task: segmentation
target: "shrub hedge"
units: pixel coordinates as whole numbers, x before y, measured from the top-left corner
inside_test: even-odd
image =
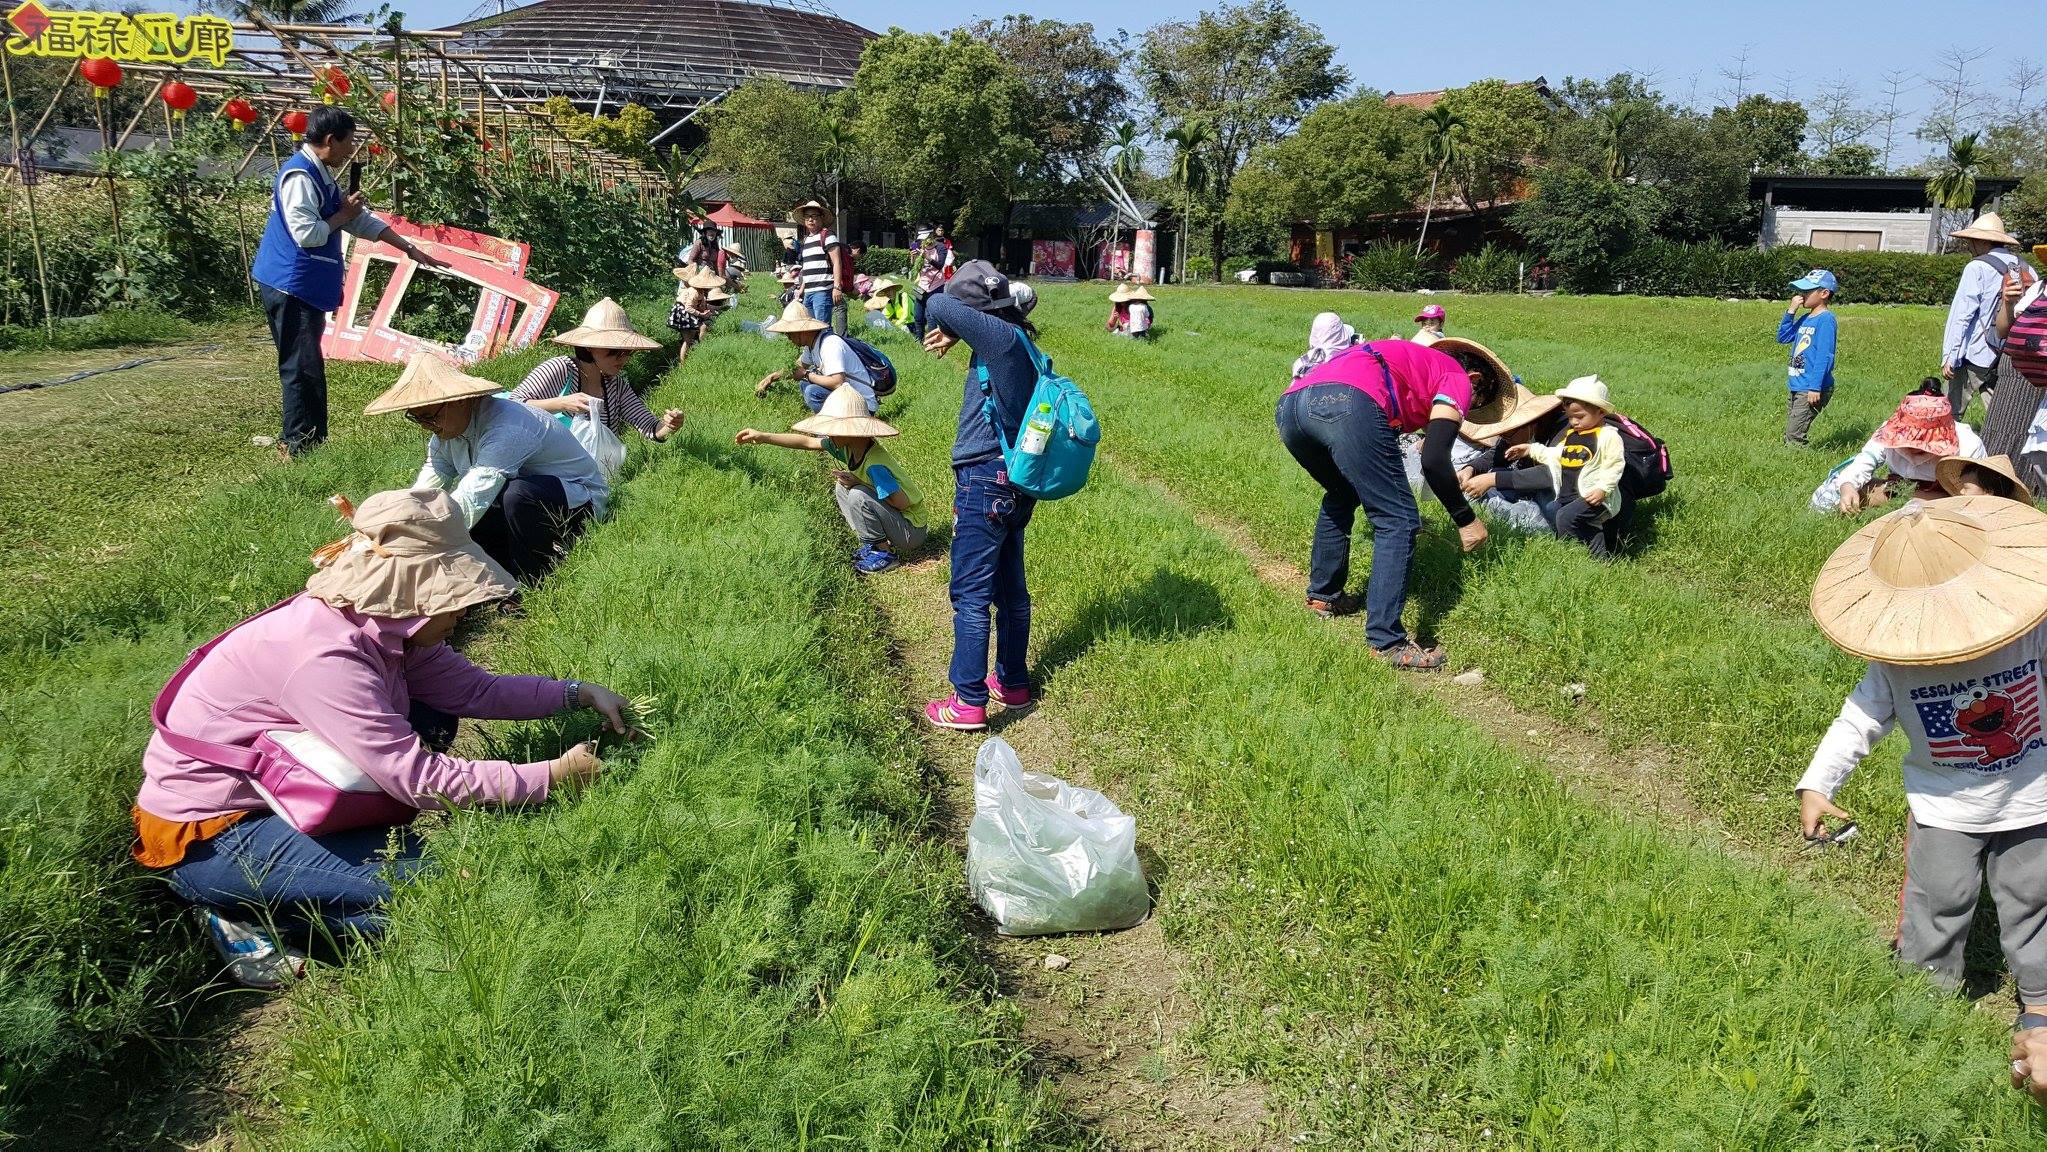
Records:
[[[1790,295],[1789,282],[1813,267],[1834,271],[1842,286],[1837,300],[1847,303],[1939,304],[1947,302],[1969,257],[1965,254],[1824,251],[1802,246],[1786,246],[1768,250],[1654,241],[1637,247],[1617,263],[1614,290],[1638,295],[1735,297],[1772,299]]]
[[[1440,274],[1437,253],[1426,251],[1419,253],[1404,243],[1392,241],[1375,241],[1342,263],[1339,272],[1343,287],[1370,290],[1410,291],[1421,288],[1437,286]]]
[[[1490,243],[1477,251],[1460,258],[1451,268],[1448,285],[1454,289],[1469,293],[1510,293],[1518,288],[1522,257],[1521,253]]]
[[[912,255],[910,249],[874,246],[867,249],[855,263],[856,272],[874,276],[907,274],[911,267]]]

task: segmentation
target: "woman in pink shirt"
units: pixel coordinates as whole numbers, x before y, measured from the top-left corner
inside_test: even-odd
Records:
[[[1425,670],[1441,667],[1447,658],[1440,648],[1416,643],[1401,624],[1415,541],[1421,529],[1420,513],[1406,478],[1399,437],[1407,433],[1424,433],[1421,456],[1424,479],[1456,524],[1464,552],[1481,546],[1488,534],[1462,494],[1449,453],[1463,419],[1485,422],[1511,388],[1511,373],[1487,349],[1468,341],[1447,339],[1429,347],[1398,339],[1344,346],[1298,372],[1279,402],[1276,418],[1283,445],[1324,489],[1313,542],[1307,606],[1331,618],[1366,609],[1366,635],[1375,652],[1398,668]],[[1346,592],[1352,527],[1361,506],[1373,528],[1372,562],[1364,602]]]
[[[162,728],[186,740],[246,749],[266,732],[306,732],[318,737],[390,796],[413,808],[539,802],[560,781],[589,779],[601,766],[587,742],[549,761],[468,760],[445,754],[458,717],[532,720],[576,707],[595,708],[614,731],[626,732],[623,697],[597,685],[532,676],[496,676],[469,663],[446,643],[466,609],[511,595],[514,579],[472,542],[454,503],[439,490],[411,490],[371,495],[353,515],[354,534],[321,552],[327,563],[309,579],[305,592],[240,624],[205,649],[167,701]],[[392,876],[407,877],[421,865],[419,839],[407,829],[378,826],[310,837],[275,815],[249,774],[174,749],[160,730],[144,751],[142,784],[134,808],[138,863],[164,871],[172,890],[201,907],[211,937],[238,981],[273,987],[302,964],[303,953],[272,940],[256,922],[278,925],[301,944],[311,935],[375,934]],[[395,830],[398,850],[388,859],[382,850]]]

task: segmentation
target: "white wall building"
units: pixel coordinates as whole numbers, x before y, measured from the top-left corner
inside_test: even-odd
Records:
[[[2018,180],[1986,177],[1978,178],[1975,208],[1968,212],[1930,209],[1925,192],[1925,177],[1753,176],[1750,194],[1761,203],[1760,247],[1766,250],[1781,245],[1804,245],[1824,250],[1933,253],[1944,250],[1949,232],[1964,225],[1977,212],[1994,209],[2001,196],[2017,186]]]

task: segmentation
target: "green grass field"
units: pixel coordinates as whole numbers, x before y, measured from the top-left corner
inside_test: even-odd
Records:
[[[1890,750],[1845,795],[1866,835],[1825,858],[1796,858],[1789,788],[1857,670],[1822,641],[1802,610],[1813,573],[1851,526],[1804,512],[1806,494],[1921,374],[1939,323],[1930,309],[1847,309],[1840,394],[1805,453],[1781,447],[1781,362],[1770,305],[1634,299],[1454,299],[1451,330],[1488,342],[1538,391],[1598,370],[1626,409],[1671,442],[1680,477],[1653,507],[1637,555],[1605,567],[1556,542],[1495,538],[1463,559],[1439,511],[1428,515],[1411,618],[1492,686],[1457,697],[1372,662],[1357,625],[1309,618],[1269,561],[1304,563],[1317,492],[1276,441],[1271,408],[1314,311],[1331,306],[1370,335],[1408,331],[1412,297],[1238,289],[1167,290],[1157,342],[1137,345],[1100,332],[1102,288],[1045,287],[1044,347],[1094,395],[1107,431],[1104,463],[1087,492],[1040,510],[1028,537],[1042,712],[1071,738],[1050,767],[1085,775],[1138,816],[1168,947],[1190,975],[1192,1049],[1273,1100],[1270,1145],[1345,1147],[2016,1147],[2042,1135],[2038,1113],[2002,1085],[2004,1020],[1892,970],[1880,915],[1897,888],[1902,803]],[[491,625],[468,643],[502,671],[569,671],[659,699],[651,745],[620,751],[594,787],[529,814],[465,814],[434,826],[435,875],[400,895],[386,942],[309,982],[217,1071],[239,1084],[232,1113],[208,1119],[234,1147],[1206,1147],[1170,1116],[1138,1142],[1093,1131],[1045,1081],[1020,1011],[989,972],[953,842],[932,810],[965,744],[918,737],[909,710],[944,686],[915,679],[901,656],[946,631],[943,562],[857,580],[816,458],[730,444],[737,427],[781,428],[803,413],[787,389],[756,402],[750,384],[788,352],[732,326],[655,385],[653,400],[690,411],[682,438],[635,452],[612,521],[591,532],[519,620]],[[38,1108],[39,1089],[90,1072],[120,1090],[192,1063],[194,986],[208,966],[170,901],[125,862],[126,817],[151,694],[187,646],[303,580],[305,552],[334,532],[322,498],[408,480],[419,442],[402,424],[347,417],[390,373],[352,368],[337,386],[335,442],[291,469],[227,448],[273,420],[267,381],[222,408],[125,409],[107,434],[205,432],[223,447],[191,459],[184,497],[139,505],[121,548],[104,553],[109,500],[61,484],[77,442],[24,434],[12,445],[42,492],[43,578],[0,594],[12,691],[0,734],[0,1055],[9,1127],[35,1140],[80,1117]],[[942,510],[964,358],[934,363],[903,337],[882,338],[904,381],[882,413],[905,431],[897,452]],[[1510,706],[1577,732],[1596,763],[1572,770],[1499,737]],[[537,752],[582,731],[504,724],[467,738]],[[169,1139],[134,1109],[73,1146]],[[1646,755],[1656,779],[1619,779]],[[510,381],[533,356],[490,367]]]

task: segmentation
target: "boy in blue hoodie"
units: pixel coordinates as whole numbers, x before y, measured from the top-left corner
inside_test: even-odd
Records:
[[[1788,369],[1788,410],[1784,438],[1786,445],[1805,446],[1813,421],[1830,400],[1834,385],[1833,372],[1837,346],[1837,321],[1829,306],[1837,287],[1837,278],[1829,271],[1816,268],[1790,285],[1795,291],[1778,329],[1777,342],[1793,346]]]

